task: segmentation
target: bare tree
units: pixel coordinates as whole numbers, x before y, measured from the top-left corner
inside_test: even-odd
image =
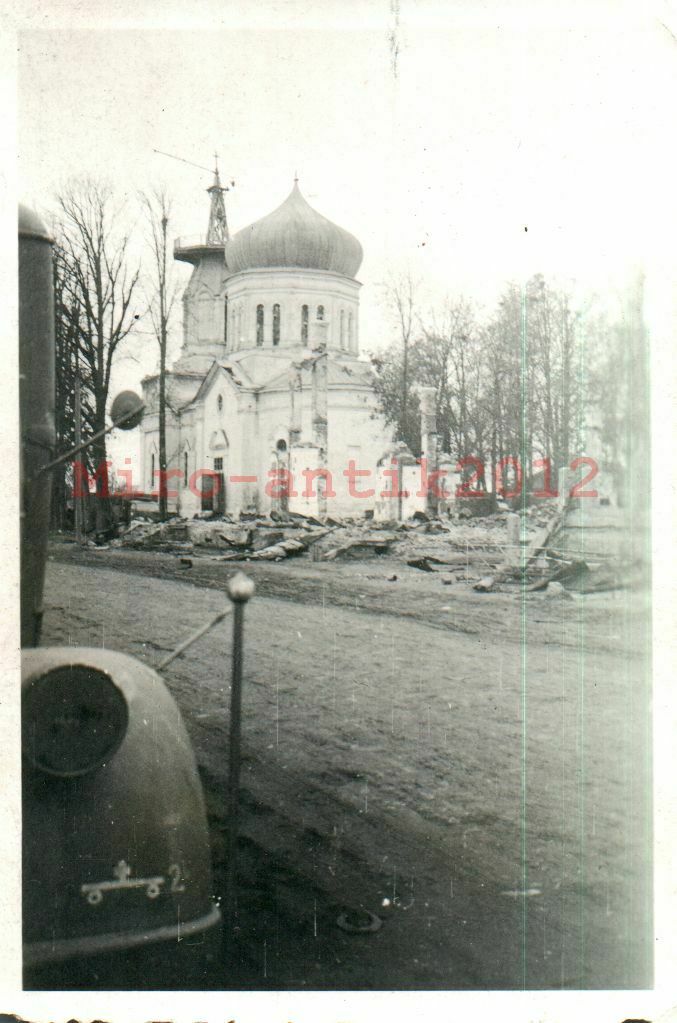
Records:
[[[122,208],[115,204],[112,192],[108,186],[89,179],[72,181],[57,198],[60,214],[59,239],[69,271],[65,278],[64,293],[70,308],[78,311],[75,326],[77,337],[76,351],[78,367],[87,380],[91,394],[90,428],[94,433],[104,429],[113,362],[118,349],[133,328],[136,320],[132,304],[139,278],[139,268],[130,271],[128,264],[129,234],[116,228],[122,217]],[[97,530],[108,524],[110,516],[106,462],[106,440],[104,435],[91,447],[91,461],[96,469],[97,511]]]
[[[55,244],[53,266],[55,318],[55,434],[57,450],[62,451],[75,446],[75,381],[78,375],[79,332],[81,311],[78,301],[74,296],[74,272],[67,253],[60,244]],[[66,524],[67,490],[66,478],[70,468],[62,464],[51,473],[53,486],[51,508],[53,528],[62,529]],[[90,392],[85,385],[82,391],[83,419],[85,426],[84,435],[91,434],[92,409]]]
[[[463,297],[454,300],[448,299],[440,315],[431,311],[428,325],[423,326],[423,338],[416,350],[416,377],[419,382],[436,388],[438,429],[444,449],[462,457],[472,453],[480,455],[476,448],[478,429],[476,396],[480,372],[480,352],[478,346],[478,329],[472,304]]]
[[[412,366],[412,348],[414,344],[414,332],[417,283],[408,270],[400,275],[391,274],[383,286],[383,290],[386,306],[398,336],[388,350],[385,358],[379,355],[372,355],[372,364],[376,372],[376,388],[382,412],[387,421],[395,426],[397,439],[404,441],[415,453],[420,447],[420,428],[418,413],[418,398],[414,389],[415,377]]]
[[[141,200],[145,212],[149,230],[149,245],[151,254],[152,268],[148,285],[148,300],[153,328],[159,347],[159,489],[159,513],[161,520],[167,519],[167,470],[166,415],[167,406],[166,381],[167,350],[171,317],[178,294],[178,286],[172,275],[168,251],[168,229],[171,213],[171,202],[164,190],[155,190],[148,195],[142,195]]]
[[[575,441],[578,400],[584,388],[584,381],[577,379],[580,333],[579,314],[573,310],[571,297],[563,290],[555,288],[539,275],[527,283],[527,321],[533,356],[533,416],[535,444],[555,470],[567,464],[572,456]]]

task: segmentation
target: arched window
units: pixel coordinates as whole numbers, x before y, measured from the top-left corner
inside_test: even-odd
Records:
[[[317,308],[317,319],[321,321],[324,320],[324,306],[320,304]]]
[[[155,454],[151,452],[151,463],[150,482],[150,486],[152,490],[155,482]]]
[[[276,446],[276,450],[281,453],[287,452],[287,442],[283,439],[278,439]]]
[[[276,303],[273,307],[272,343],[275,346],[279,345],[280,339],[280,305]]]
[[[187,450],[184,450],[184,464],[183,468],[184,480],[184,486],[188,486],[188,454]]]
[[[221,413],[223,409],[223,397],[220,393],[217,397],[217,409],[219,413]]]
[[[349,311],[348,318],[348,347],[352,352],[353,346],[353,313]]]
[[[301,312],[301,341],[306,344],[308,340],[308,326],[309,310],[308,305],[303,305]]]
[[[228,339],[228,300],[226,296],[224,299],[224,338],[223,336],[224,343],[227,347]]]
[[[256,346],[263,346],[264,336],[264,305],[258,304],[256,312]]]
[[[345,313],[343,309],[340,312],[340,345],[341,349],[345,349]]]

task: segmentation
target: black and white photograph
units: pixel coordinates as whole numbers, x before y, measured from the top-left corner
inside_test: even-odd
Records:
[[[435,1016],[450,1018],[457,997],[531,992],[536,1002],[493,1002],[495,1014],[524,1023],[671,1021],[669,954],[675,901],[669,826],[671,707],[660,682],[672,620],[663,587],[672,555],[672,351],[660,329],[674,284],[674,115],[677,9],[598,0],[586,5],[415,0],[326,3],[79,3],[44,2],[2,15],[13,36],[14,123],[6,130],[9,285],[3,416],[17,466],[4,514],[7,573],[3,636],[17,743],[13,795],[19,993],[1,1008],[30,1019],[30,993],[97,992],[96,1018],[125,1021],[109,993],[162,992],[195,999],[192,1019],[229,1019],[230,1009],[201,1010],[203,993],[288,993],[437,993]],[[146,1000],[140,1019],[174,1018],[169,994],[159,1016]]]

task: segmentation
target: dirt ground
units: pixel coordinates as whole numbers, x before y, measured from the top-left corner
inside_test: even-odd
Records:
[[[238,964],[226,974],[217,968],[206,986],[240,989],[387,989],[642,988],[651,985],[651,756],[647,597],[627,590],[553,600],[541,594],[475,593],[464,581],[444,586],[441,578],[381,558],[329,565],[302,560],[244,566],[258,587],[246,614]],[[240,566],[196,557],[188,568],[172,554],[83,549],[61,542],[52,545],[47,580],[43,644],[104,645],[155,663],[225,603],[225,582]],[[181,708],[194,744],[208,800],[217,892],[223,884],[231,625],[228,619],[167,669],[164,677]],[[348,934],[336,925],[343,909],[378,913],[383,926],[371,934]]]

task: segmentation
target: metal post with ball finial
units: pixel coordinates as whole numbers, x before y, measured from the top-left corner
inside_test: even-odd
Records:
[[[232,951],[236,928],[236,908],[237,867],[236,858],[238,830],[241,723],[241,706],[242,684],[244,611],[255,590],[254,582],[242,572],[238,572],[228,581],[228,594],[234,608],[230,718],[229,764],[228,787],[227,848],[225,910],[226,929],[225,936],[228,950]]]

